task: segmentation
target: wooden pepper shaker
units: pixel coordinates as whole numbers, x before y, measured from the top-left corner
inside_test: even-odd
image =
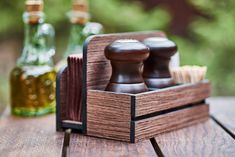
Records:
[[[115,41],[109,45],[105,48],[105,57],[111,61],[112,71],[112,75],[109,83],[106,88],[106,91],[110,91],[122,93],[130,93],[134,94],[148,91],[148,89],[145,83],[142,75],[143,67],[143,61],[146,60],[149,56],[149,48],[140,42],[136,40],[129,40],[125,39],[127,40],[119,40]]]
[[[155,37],[153,38],[149,38],[145,39],[143,43],[148,47],[150,48],[150,56],[144,63],[144,70],[143,75],[146,84],[150,90],[154,90],[163,88],[168,87],[174,85],[173,79],[171,77],[169,69],[169,63],[171,58],[177,51],[177,47],[175,43],[171,41],[166,38],[159,37]]]

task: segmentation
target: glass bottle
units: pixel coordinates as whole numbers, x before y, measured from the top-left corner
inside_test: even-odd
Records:
[[[12,71],[10,75],[11,97],[11,110],[12,114],[22,116],[37,116],[47,114],[55,111],[55,86],[56,72],[53,67],[52,57],[55,53],[54,42],[54,28],[49,24],[45,24],[44,21],[45,17],[43,11],[43,0],[26,0],[26,11],[23,15],[23,19],[25,24],[25,37],[24,46],[22,54],[18,60],[16,66]]]
[[[62,67],[66,65],[67,60],[66,60],[69,55],[74,54],[82,53],[83,51],[83,45],[87,37],[94,35],[103,33],[103,27],[101,24],[93,22],[89,22],[90,14],[89,16],[88,9],[88,4],[86,0],[74,0],[72,4],[72,9],[69,13],[68,11],[68,16],[71,24],[71,28],[70,32],[68,45],[63,57],[61,61],[57,64],[56,69],[58,70]]]

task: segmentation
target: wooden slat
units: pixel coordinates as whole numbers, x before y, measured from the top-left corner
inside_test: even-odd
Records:
[[[193,156],[200,157],[209,157],[207,156],[216,157],[231,157],[235,155],[235,141],[219,126],[214,122],[214,121],[210,120],[209,121],[190,127],[186,128],[176,131],[165,134],[160,135],[155,138],[160,148],[162,153],[167,157],[195,157]]]
[[[55,126],[55,116],[53,115],[43,117],[35,118],[20,118],[9,116],[2,118],[0,122],[0,156],[7,157],[15,156],[20,157],[33,157],[31,156],[39,157],[43,157],[48,156],[53,157],[57,157],[61,156],[61,153],[63,141],[63,133],[56,133]]]
[[[60,70],[57,75],[56,86],[56,124],[57,122],[56,126],[57,130],[62,130],[62,120],[66,119],[66,108],[67,90],[67,75],[68,71],[67,67]]]
[[[81,156],[82,157],[157,157],[157,156],[149,140],[148,140],[134,144],[130,144],[128,143],[115,141],[96,138],[88,137],[72,134],[70,141],[70,156],[73,157]]]
[[[210,84],[208,81],[204,81],[196,84],[191,84],[181,85],[161,90],[143,94],[138,94],[136,97],[136,117],[164,110],[171,108],[173,108],[193,103],[204,100],[210,96]]]
[[[82,54],[73,54],[75,55],[70,55],[68,58],[68,72],[67,77],[68,75],[67,89],[68,87],[67,94],[68,94],[65,109],[66,107],[67,115],[66,113],[67,117],[63,120],[69,120],[79,122],[81,122],[82,98],[82,63],[83,57],[82,59]]]
[[[235,97],[218,97],[216,98],[211,98],[207,101],[211,104],[211,114],[216,120],[219,123],[230,133],[233,138],[235,138]]]
[[[189,126],[207,120],[209,116],[209,106],[205,104],[200,105],[192,107],[188,107],[188,108],[175,111],[158,116],[142,120],[136,121],[135,124],[136,128],[135,129],[135,133],[136,141],[143,139],[154,137],[154,135],[171,131],[181,128]]]
[[[89,98],[87,102],[87,134],[93,136],[108,138],[113,139],[126,141],[130,141],[130,136],[131,106],[131,96],[130,96],[123,94],[114,94],[109,92],[101,91],[95,91],[89,90],[88,92],[88,96]]]

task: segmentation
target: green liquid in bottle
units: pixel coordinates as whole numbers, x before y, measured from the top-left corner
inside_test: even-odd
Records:
[[[89,13],[88,12],[84,12],[84,13],[85,14],[77,16],[79,15],[75,12],[77,11],[72,11],[68,13],[71,23],[71,27],[70,32],[68,45],[63,57],[63,58],[56,66],[56,70],[58,71],[63,67],[67,65],[67,58],[69,55],[83,53],[83,45],[85,41],[88,37],[93,35],[102,34],[103,32],[103,27],[100,23],[90,22],[89,23],[89,19],[85,20],[86,22],[87,23],[83,23],[72,21],[76,18],[79,22],[79,18],[88,18]]]

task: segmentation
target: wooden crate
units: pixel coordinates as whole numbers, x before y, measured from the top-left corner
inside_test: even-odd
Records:
[[[70,64],[58,74],[57,83],[57,130],[62,130],[65,128],[70,128],[78,130],[87,135],[111,139],[125,141],[134,143],[143,139],[154,137],[157,134],[170,131],[204,121],[209,117],[209,108],[205,101],[210,94],[210,84],[207,80],[194,84],[185,84],[154,91],[137,94],[128,94],[108,92],[104,90],[109,81],[112,72],[110,62],[104,57],[104,48],[112,42],[118,39],[136,39],[142,41],[146,38],[159,36],[166,37],[162,32],[142,32],[140,33],[128,33],[105,35],[99,35],[88,38],[84,47],[82,70],[82,78],[74,80],[74,76],[79,76],[78,62],[73,62],[71,57],[68,59]],[[72,91],[81,90],[82,86],[81,104],[82,109],[75,113],[68,100],[78,94]],[[77,83],[82,80],[82,84]],[[80,119],[78,115],[83,115]],[[74,86],[74,81],[77,86]],[[76,104],[71,105],[76,107]],[[75,116],[77,118],[70,118]],[[71,82],[71,77],[73,78]],[[78,101],[71,102],[73,103]]]

